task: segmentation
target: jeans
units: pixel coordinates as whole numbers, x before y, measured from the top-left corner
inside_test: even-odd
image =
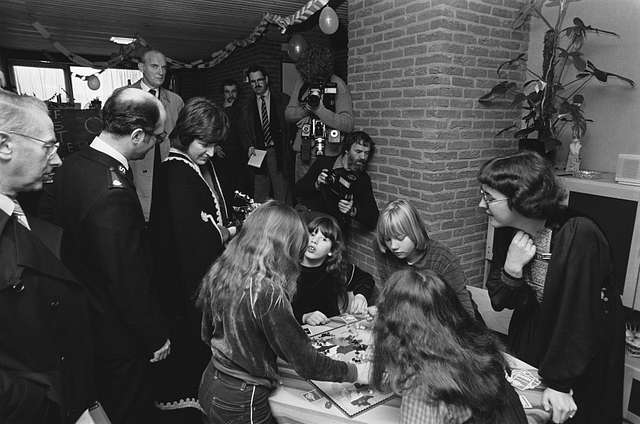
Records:
[[[208,424],[277,424],[271,413],[268,401],[271,390],[262,386],[253,385],[218,371],[210,362],[202,376],[199,391],[199,401],[207,416]]]

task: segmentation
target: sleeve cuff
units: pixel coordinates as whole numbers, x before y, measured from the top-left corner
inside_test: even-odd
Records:
[[[509,274],[503,269],[501,275],[501,279],[504,284],[508,286],[516,288],[521,286],[524,284],[524,280],[522,277],[518,278],[514,277]]]

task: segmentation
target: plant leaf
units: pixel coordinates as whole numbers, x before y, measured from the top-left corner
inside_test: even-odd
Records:
[[[497,133],[496,133],[494,137],[497,137],[506,132],[512,129],[518,127],[514,124],[513,124],[510,126],[502,129]]]
[[[506,66],[510,66],[518,62],[521,62],[526,61],[526,55],[525,53],[521,53],[515,58],[504,62],[498,66],[496,73],[499,78],[500,76],[500,72],[502,68]]]
[[[604,71],[597,68],[591,61],[587,61],[587,65],[591,70],[592,74],[601,82],[607,82],[608,77],[614,77],[619,79],[629,84],[630,86],[635,87],[635,82],[630,79],[617,74]]]

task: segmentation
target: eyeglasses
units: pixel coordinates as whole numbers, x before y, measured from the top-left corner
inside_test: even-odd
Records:
[[[254,80],[250,80],[250,84],[252,85],[256,85],[260,82],[264,82],[265,80],[265,79],[263,76],[262,78],[258,78]]]
[[[155,142],[160,143],[164,141],[167,135],[167,132],[165,131],[161,132],[163,133],[157,134],[151,133],[150,135],[154,137]]]
[[[492,195],[486,192],[481,188],[480,189],[480,193],[482,197],[482,198],[487,205],[494,203],[508,200],[508,198],[495,199]]]
[[[13,131],[4,131],[4,132],[24,137],[42,144],[49,158],[51,158],[57,151],[60,145],[60,143],[56,141],[48,141],[44,140],[25,134]]]

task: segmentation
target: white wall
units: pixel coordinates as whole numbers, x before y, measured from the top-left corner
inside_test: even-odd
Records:
[[[582,168],[586,169],[615,172],[617,154],[640,154],[640,0],[581,0],[570,3],[565,21],[565,27],[571,25],[574,17],[579,17],[588,25],[618,33],[621,38],[589,33],[582,50],[586,58],[592,61],[598,68],[632,78],[637,84],[636,88],[630,88],[627,84],[612,78],[605,84],[593,79],[587,88],[582,92],[585,97],[585,116],[596,121],[588,125],[587,133],[583,139]],[[540,19],[533,18],[531,22],[531,30],[528,54],[528,66],[536,72],[541,72],[542,54],[542,41],[547,28]],[[545,7],[543,13],[552,24],[555,22],[557,7]],[[566,161],[566,143],[558,156]],[[574,75],[575,67],[567,75]]]

